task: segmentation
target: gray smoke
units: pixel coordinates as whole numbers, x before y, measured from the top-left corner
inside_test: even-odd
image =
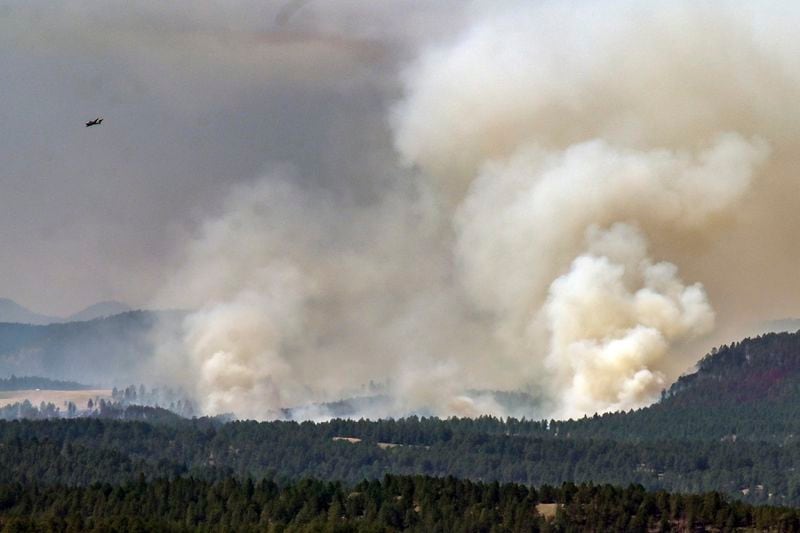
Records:
[[[440,415],[508,414],[485,390],[529,390],[547,398],[532,416],[570,416],[645,405],[694,361],[700,348],[750,321],[797,312],[796,246],[786,249],[800,220],[797,207],[797,99],[800,89],[796,8],[763,4],[682,2],[647,4],[608,1],[565,5],[553,2],[492,4],[477,8],[469,28],[455,41],[424,49],[405,73],[403,97],[389,112],[397,151],[409,170],[401,170],[388,158],[371,167],[381,187],[367,203],[310,193],[285,171],[271,172],[256,185],[236,188],[221,215],[209,218],[193,242],[165,298],[193,306],[180,337],[164,344],[168,361],[179,361],[207,413],[231,411],[248,418],[278,417],[282,408],[358,395],[361,386],[371,380],[382,384],[391,401],[372,417],[424,411]]]

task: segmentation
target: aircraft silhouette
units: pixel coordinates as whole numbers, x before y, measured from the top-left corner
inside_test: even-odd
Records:
[[[95,119],[86,123],[86,127],[88,127],[101,124],[103,120],[104,119],[99,117]]]

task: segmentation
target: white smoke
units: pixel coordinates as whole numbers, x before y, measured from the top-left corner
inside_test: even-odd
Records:
[[[568,5],[546,2],[488,10],[458,44],[429,52],[407,73],[408,96],[394,111],[396,142],[401,155],[435,178],[442,208],[453,213],[457,277],[473,304],[493,318],[499,343],[531,381],[539,376],[556,402],[554,414],[565,416],[641,406],[676,377],[676,358],[688,342],[710,332],[715,318],[702,285],[684,286],[674,264],[657,262],[647,255],[649,237],[684,263],[688,256],[679,243],[714,238],[726,230],[769,157],[770,147],[784,130],[777,109],[785,109],[786,84],[774,83],[784,76],[776,56],[765,62],[771,44],[757,40],[752,23],[732,9],[736,4],[661,4],[650,10],[629,1]]]
[[[446,280],[447,256],[436,252],[440,238],[425,203],[415,189],[397,190],[378,206],[362,207],[350,206],[342,218],[329,199],[317,199],[293,184],[293,174],[282,171],[235,191],[218,217],[209,219],[189,246],[183,264],[162,298],[193,310],[186,318],[176,339],[169,331],[161,332],[161,375],[183,375],[182,388],[192,391],[203,412],[213,414],[233,412],[238,416],[261,419],[287,416],[281,409],[293,408],[293,415],[321,419],[332,416],[323,408],[310,404],[366,394],[362,386],[371,381],[384,385],[381,390],[391,395],[391,401],[363,414],[375,417],[417,412],[479,414],[490,408],[499,415],[503,411],[485,399],[463,397],[467,388],[485,385],[484,377],[465,378],[469,367],[480,368],[482,323],[476,322],[472,332],[461,329],[470,322],[462,304]]]
[[[494,4],[478,10],[474,25],[456,42],[425,51],[405,75],[405,95],[390,113],[398,153],[419,172],[399,174],[390,161],[385,168],[406,185],[391,187],[372,205],[340,205],[272,178],[235,195],[224,214],[208,223],[191,250],[177,284],[197,311],[187,319],[181,344],[204,409],[265,419],[281,408],[355,395],[370,379],[384,384],[391,401],[372,417],[424,412],[442,415],[508,412],[483,390],[539,390],[548,398],[538,415],[569,416],[645,405],[692,363],[692,343],[710,334],[717,320],[730,328],[766,305],[792,309],[786,290],[798,288],[793,273],[784,267],[789,221],[800,223],[791,193],[799,147],[794,134],[800,115],[792,105],[800,94],[800,64],[794,53],[800,39],[786,19],[800,21],[795,9],[779,18],[764,8],[734,2],[653,4],[607,1],[565,5],[555,2]],[[754,252],[740,260],[742,241]]]
[[[286,205],[297,204],[297,198],[288,187],[277,185],[268,189],[256,186],[241,188],[229,199],[225,214],[205,224],[201,236],[188,248],[183,268],[166,292],[183,298],[182,302],[196,310],[185,319],[178,338],[162,343],[162,357],[171,361],[175,353],[184,355],[171,371],[186,377],[183,386],[194,393],[205,412],[218,414],[234,412],[239,416],[251,418],[273,417],[301,384],[297,383],[286,353],[303,341],[305,303],[313,292],[313,281],[300,269],[284,242],[298,242],[297,225],[287,220]],[[303,236],[309,239],[309,230],[303,229]]]
[[[524,146],[505,161],[488,163],[475,178],[456,213],[457,255],[465,287],[478,305],[524,327],[530,320],[530,313],[538,308],[549,284],[581,250],[583,237],[588,227],[594,225],[606,226],[617,221],[635,221],[644,228],[686,230],[705,226],[716,216],[735,205],[750,186],[754,168],[767,154],[762,142],[749,142],[732,133],[717,138],[711,147],[696,156],[662,149],[643,151],[612,147],[602,140],[579,143],[554,151]]]
[[[186,319],[186,345],[192,355],[192,363],[199,369],[198,392],[203,396],[206,410],[216,413],[233,412],[245,417],[261,417],[283,404],[285,392],[293,386],[291,368],[284,358],[283,346],[292,336],[300,333],[302,292],[297,286],[296,273],[290,268],[284,269],[271,265],[268,279],[263,280],[263,285],[235,294],[231,300],[204,307]]]
[[[561,400],[561,416],[576,416],[599,409],[623,409],[640,404],[643,399],[651,398],[669,384],[661,365],[671,345],[709,332],[713,326],[714,315],[702,286],[696,284],[687,287],[677,276],[677,268],[669,263],[654,263],[646,254],[646,244],[640,232],[627,224],[616,224],[606,232],[591,228],[588,234],[589,250],[574,260],[569,271],[551,284],[548,297],[543,309],[550,338],[550,351],[544,363],[554,374]]]

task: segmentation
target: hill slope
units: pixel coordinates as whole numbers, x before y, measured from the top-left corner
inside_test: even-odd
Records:
[[[64,321],[68,322],[93,320],[99,318],[103,318],[132,311],[128,305],[117,301],[104,301],[91,305],[79,312],[73,314],[65,318]]]
[[[42,325],[61,321],[60,317],[49,316],[36,313],[24,307],[11,299],[5,298],[0,298],[0,322]]]
[[[159,313],[143,311],[134,311],[95,320],[44,325],[31,325],[12,323],[0,323],[0,375],[35,375],[50,378],[71,380],[86,383],[108,383],[115,378],[129,380],[136,376],[141,362],[153,353],[152,329],[158,321],[172,317],[174,313]]]
[[[552,422],[551,430],[570,436],[640,440],[680,439],[693,440],[747,439],[757,441],[787,442],[800,440],[800,332],[790,333],[772,333],[730,344],[713,350],[698,363],[696,372],[683,376],[665,392],[661,400],[652,406],[626,413],[614,413],[571,421]]]
[[[8,298],[0,298],[0,323],[14,323],[32,325],[44,325],[80,321],[87,321],[111,316],[128,312],[132,310],[129,305],[116,301],[106,301],[95,303],[80,311],[66,317],[53,316],[36,313]]]

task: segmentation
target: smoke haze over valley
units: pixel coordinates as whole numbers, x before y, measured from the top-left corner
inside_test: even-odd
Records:
[[[119,349],[124,365],[98,367],[95,379],[159,382],[186,390],[203,414],[235,413],[239,418],[331,418],[330,402],[360,397],[354,416],[381,418],[410,414],[568,417],[641,407],[652,402],[713,345],[751,333],[754,324],[800,316],[797,233],[800,222],[800,110],[799,8],[783,2],[539,2],[305,2],[283,11],[280,3],[197,1],[190,14],[154,1],[115,6],[78,1],[67,9],[0,2],[0,63],[8,73],[0,115],[15,127],[0,134],[2,259],[0,293],[51,316],[65,316],[98,300],[119,299],[141,308],[186,310],[150,328],[154,313],[119,337],[137,350]],[[68,363],[59,360],[58,377],[80,380]],[[84,130],[82,122],[100,114],[104,124]]]

